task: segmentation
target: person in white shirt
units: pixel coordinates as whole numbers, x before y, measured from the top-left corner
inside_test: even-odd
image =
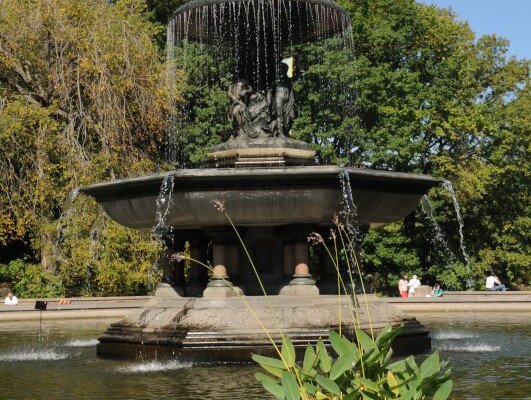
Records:
[[[507,290],[505,285],[501,284],[501,282],[498,278],[494,273],[495,272],[491,272],[491,275],[486,278],[486,289],[489,291],[505,291]]]
[[[421,284],[420,280],[417,277],[417,275],[413,275],[412,279],[408,282],[408,297],[413,297],[414,293],[416,288],[420,286]]]
[[[403,275],[402,279],[400,279],[398,287],[399,291],[400,297],[405,298],[409,297],[408,296],[408,279],[407,275]]]
[[[18,304],[18,300],[16,296],[13,295],[10,291],[5,299],[5,305],[12,306],[16,305]]]

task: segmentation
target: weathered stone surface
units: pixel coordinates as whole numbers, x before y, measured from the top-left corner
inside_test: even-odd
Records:
[[[440,182],[430,176],[330,166],[306,166],[283,168],[185,169],[162,174],[100,183],[83,188],[81,192],[95,197],[112,219],[125,226],[138,229],[152,229],[156,224],[157,207],[156,202],[164,176],[170,174],[174,175],[174,191],[166,220],[167,225],[177,230],[198,229],[226,224],[226,217],[212,206],[212,200],[224,200],[226,210],[235,224],[242,226],[279,226],[285,224],[330,224],[334,214],[341,211],[342,192],[338,177],[343,170],[348,173],[358,212],[358,222],[363,225],[378,226],[393,222],[403,218],[415,208],[421,196]]]
[[[280,291],[279,295],[286,296],[305,296],[303,297],[312,296],[319,296],[319,291],[318,287],[314,285],[290,285],[283,287]]]
[[[189,356],[199,361],[209,360],[214,352],[218,361],[244,361],[249,359],[251,352],[267,352],[272,348],[269,337],[280,343],[282,334],[288,334],[298,346],[314,342],[320,338],[326,339],[330,329],[337,329],[340,320],[345,331],[351,331],[360,319],[362,329],[377,331],[389,323],[393,325],[406,324],[401,340],[420,351],[429,347],[428,331],[414,319],[392,306],[381,302],[372,296],[367,296],[366,302],[360,297],[357,311],[347,296],[341,298],[341,319],[339,313],[338,296],[270,296],[268,302],[262,295],[243,299],[231,297],[204,298],[181,302],[172,307],[167,299],[154,300],[149,307],[133,312],[120,322],[112,325],[100,339],[99,354],[106,356],[133,357],[147,346],[167,346],[173,349],[190,350]],[[118,343],[129,343],[127,347],[114,345]]]
[[[422,285],[415,289],[413,296],[414,297],[426,297],[427,294],[431,294],[432,290],[432,289],[430,286],[426,285]]]
[[[174,286],[171,285],[167,283],[159,283],[155,293],[155,296],[160,297],[180,297],[184,296],[184,290],[181,288]]]
[[[224,286],[226,287],[207,287],[203,292],[203,298],[216,298],[235,297],[243,295],[243,291],[240,288],[236,287]]]

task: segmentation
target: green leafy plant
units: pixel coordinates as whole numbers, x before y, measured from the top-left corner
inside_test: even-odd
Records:
[[[283,340],[280,359],[272,358],[253,354],[253,358],[268,374],[258,372],[254,375],[262,384],[264,388],[278,399],[286,400],[313,399],[326,400],[388,399],[419,400],[425,399],[442,400],[447,399],[451,392],[453,384],[450,378],[451,370],[447,366],[447,361],[441,361],[438,352],[434,352],[419,365],[412,356],[391,363],[392,352],[391,343],[402,332],[403,326],[393,328],[387,325],[374,340],[360,329],[354,329],[355,342],[350,340],[334,331],[330,332],[329,340],[334,356],[330,354],[321,338],[315,347],[310,345],[306,347],[303,362],[297,364],[294,345],[287,336]]]

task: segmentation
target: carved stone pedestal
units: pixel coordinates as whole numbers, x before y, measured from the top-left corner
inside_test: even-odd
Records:
[[[301,263],[296,266],[294,275],[288,286],[286,286],[280,291],[279,295],[294,296],[319,296],[319,290],[315,284],[315,282],[309,272],[308,265]]]
[[[203,298],[217,298],[234,297],[243,295],[243,291],[239,288],[232,285],[226,272],[226,268],[222,265],[218,265],[213,268],[213,274],[206,288],[203,293]]]
[[[304,142],[286,137],[277,137],[259,136],[261,137],[251,139],[241,138],[232,139],[220,145],[214,147],[208,155],[211,167],[241,167],[264,166],[280,166],[311,165],[315,165],[315,152],[309,145]]]
[[[246,296],[244,303],[240,297],[186,298],[174,299],[154,298],[148,307],[133,311],[119,322],[111,325],[101,337],[97,349],[98,355],[103,357],[147,360],[153,358],[160,360],[166,358],[197,362],[233,362],[250,361],[252,353],[274,356],[275,352],[270,337],[280,346],[283,335],[289,335],[301,357],[307,344],[315,344],[321,337],[328,346],[328,335],[330,330],[337,330],[340,322],[344,333],[352,338],[353,326],[358,326],[358,315],[354,320],[349,310],[353,305],[350,296],[340,296],[341,307],[338,307],[338,295],[306,297],[264,296]],[[427,329],[414,319],[390,304],[381,302],[374,296],[360,296],[358,307],[359,319],[362,329],[370,332],[371,324],[375,334],[387,324],[396,325],[404,324],[405,328],[393,344],[396,356],[426,351],[431,347]]]

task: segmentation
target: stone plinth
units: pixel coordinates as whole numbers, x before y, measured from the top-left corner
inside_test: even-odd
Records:
[[[242,167],[265,166],[294,166],[315,165],[315,151],[307,144],[301,141],[285,137],[259,137],[254,139],[236,138],[214,147],[208,155],[210,167]]]
[[[97,351],[99,356],[131,359],[154,356],[162,360],[165,356],[198,362],[250,361],[252,353],[268,354],[273,355],[274,349],[262,327],[255,317],[259,318],[275,342],[281,343],[282,334],[288,335],[293,341],[297,349],[302,349],[309,343],[315,344],[319,337],[327,341],[329,329],[338,329],[339,320],[343,323],[342,330],[350,335],[357,317],[351,313],[352,301],[348,296],[342,296],[341,319],[338,313],[338,295],[304,296],[269,296],[268,302],[263,296],[245,296],[247,305],[238,297],[214,298],[185,298],[175,299],[154,297],[148,306],[130,313],[119,323],[112,324],[101,337]],[[430,347],[429,331],[417,321],[400,310],[369,295],[367,301],[372,328],[376,332],[389,323],[395,326],[403,323],[406,327],[395,343],[395,355],[427,351]],[[369,317],[363,296],[358,296],[358,311],[362,329],[370,331]]]
[[[184,291],[182,288],[166,283],[159,283],[156,290],[155,295],[155,296],[160,297],[168,297],[172,298],[185,296],[184,295]]]

